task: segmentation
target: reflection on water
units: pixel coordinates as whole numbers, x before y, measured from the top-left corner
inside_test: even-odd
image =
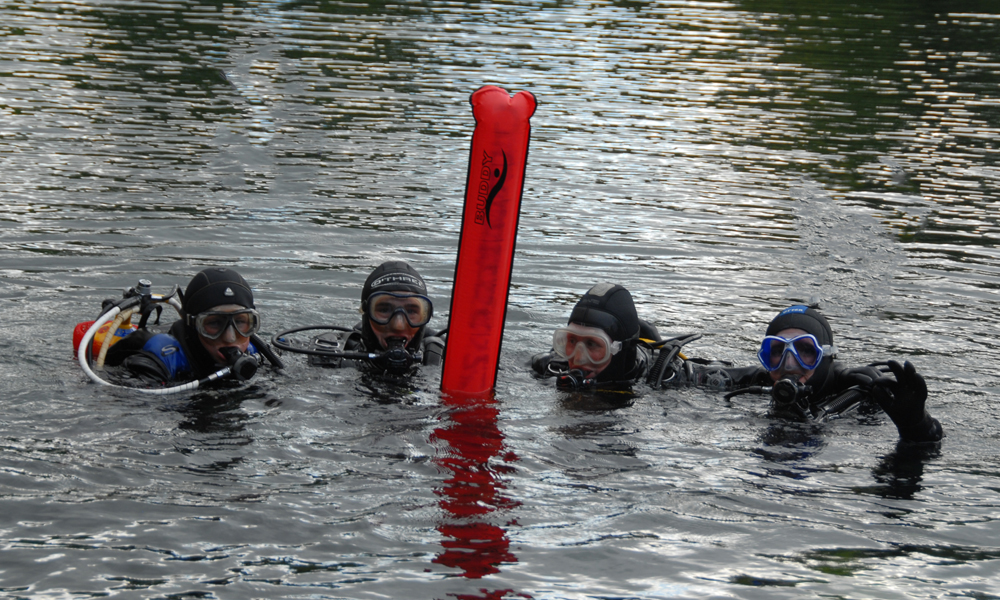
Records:
[[[462,569],[466,577],[476,579],[499,572],[498,565],[516,563],[518,559],[510,551],[510,543],[505,527],[495,522],[520,504],[504,495],[503,473],[512,471],[507,465],[491,464],[493,460],[499,459],[506,463],[516,462],[517,457],[513,452],[505,451],[502,434],[498,428],[499,405],[492,399],[477,399],[447,398],[444,404],[451,409],[447,414],[451,423],[435,429],[431,438],[448,443],[448,449],[434,461],[451,475],[435,493],[441,496],[441,507],[450,518],[437,528],[446,539],[441,543],[445,551],[433,560],[449,567]]]
[[[988,597],[998,582],[976,568],[995,558],[994,541],[996,338],[1000,93],[1000,12],[987,0],[806,3],[798,0],[358,3],[177,1],[0,4],[0,314],[4,412],[0,425],[0,500],[4,512],[2,593],[27,597],[136,593],[144,597],[314,597],[541,598],[848,595]],[[425,275],[445,327],[472,125],[467,96],[483,84],[530,90],[537,98],[496,402],[454,407],[436,393],[439,372],[431,371],[405,390],[295,361],[240,394],[154,401],[93,389],[66,356],[71,328],[140,276],[165,289],[211,263],[234,265],[255,287],[266,332],[317,322],[353,325],[360,288],[371,268],[387,259],[407,259]],[[624,403],[567,397],[527,374],[526,358],[545,348],[581,293],[603,279],[627,285],[644,317],[666,334],[705,333],[687,352],[750,364],[758,335],[778,307],[820,296],[848,363],[911,357],[930,382],[930,408],[948,432],[940,449],[897,448],[892,425],[881,419],[835,421],[817,429],[772,419],[752,400],[728,405],[711,393],[641,391]]]

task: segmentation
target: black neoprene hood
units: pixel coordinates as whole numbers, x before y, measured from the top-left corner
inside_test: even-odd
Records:
[[[615,341],[623,341],[639,337],[640,323],[631,294],[622,286],[609,283],[601,283],[592,287],[576,304],[569,318],[569,322],[602,329]]]
[[[794,305],[783,310],[770,322],[765,333],[766,336],[774,335],[786,329],[795,328],[800,329],[814,336],[823,346],[833,346],[833,333],[828,321],[817,309],[803,305]]]
[[[363,304],[375,292],[408,292],[423,295],[427,294],[426,284],[420,275],[414,268],[404,261],[388,261],[375,268],[366,280],[362,292],[361,300]]]
[[[195,275],[186,288],[183,298],[183,309],[186,315],[196,315],[220,305],[234,304],[247,308],[255,308],[252,292],[249,285],[243,277],[233,269],[213,267],[204,269]]]

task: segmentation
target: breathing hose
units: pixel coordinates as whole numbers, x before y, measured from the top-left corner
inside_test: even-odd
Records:
[[[276,333],[271,340],[271,344],[277,348],[290,352],[311,355],[350,359],[353,360],[373,360],[379,357],[380,353],[358,352],[350,352],[303,348],[294,346],[286,342],[283,338],[291,334],[314,330],[328,330],[349,332],[354,330],[346,327],[333,325],[319,325],[317,326],[307,326],[290,329]]]
[[[749,386],[751,387],[742,388],[735,390],[724,395],[724,399],[728,401],[735,396],[753,393],[754,394],[769,394],[772,388],[768,386]]]
[[[272,338],[271,343],[277,348],[294,353],[352,360],[366,361],[374,366],[383,368],[390,372],[401,373],[409,369],[412,365],[422,363],[424,359],[423,353],[419,351],[410,351],[403,345],[395,345],[379,352],[332,350],[306,348],[294,346],[286,340],[286,336],[296,333],[315,330],[328,330],[350,332],[355,330],[346,327],[333,325],[320,325],[294,328],[276,333]]]
[[[658,388],[662,384],[667,369],[671,363],[680,353],[683,346],[690,342],[701,338],[703,334],[689,334],[669,339],[657,345],[660,351],[647,379],[647,382],[651,382],[654,388]],[[667,353],[662,350],[669,345],[670,349]],[[676,373],[667,380],[668,381],[672,380]]]
[[[254,346],[275,368],[282,369],[285,365],[263,340],[255,334],[251,334],[250,339]]]
[[[844,412],[853,405],[859,403],[864,397],[866,393],[855,387],[849,389],[840,395],[829,401],[817,407],[815,418],[821,419],[830,414],[840,414]]]

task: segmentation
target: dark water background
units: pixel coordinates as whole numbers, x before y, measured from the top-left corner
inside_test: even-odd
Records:
[[[994,1],[907,0],[806,2],[797,0],[540,2],[5,2],[0,5],[0,560],[0,596],[12,598],[1000,598],[997,333],[1000,160],[1000,10]],[[152,399],[90,385],[70,356],[71,328],[142,276],[163,292],[209,264],[233,265],[253,284],[267,332],[309,323],[353,324],[361,285],[370,269],[386,259],[407,259],[427,277],[437,308],[434,325],[446,324],[471,131],[470,93],[486,83],[538,97],[496,401],[459,410],[443,404],[433,369],[406,391],[369,383],[354,372],[313,370],[299,360],[241,392]],[[909,356],[929,379],[931,410],[948,432],[939,449],[897,449],[895,428],[885,419],[846,419],[815,427],[772,420],[757,397],[734,400],[698,390],[648,392],[620,410],[574,402],[528,376],[525,366],[589,285],[607,279],[630,287],[642,315],[668,334],[702,331],[689,353],[749,364],[766,321],[790,302],[821,297],[847,363]]]

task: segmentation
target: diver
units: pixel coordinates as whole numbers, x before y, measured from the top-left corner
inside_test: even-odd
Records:
[[[757,356],[760,362],[758,367],[740,368],[696,367],[693,384],[705,384],[709,375],[716,378],[713,384],[733,390],[725,398],[748,393],[770,393],[773,412],[817,420],[854,411],[873,412],[880,408],[896,425],[902,442],[937,442],[943,437],[942,426],[926,411],[927,384],[912,363],[892,361],[851,368],[835,360],[837,354],[831,326],[815,305],[794,305],[781,311],[768,325]]]
[[[359,367],[378,375],[405,375],[414,371],[421,365],[441,365],[445,350],[446,330],[436,332],[426,327],[433,314],[433,305],[428,295],[425,281],[413,267],[402,261],[387,261],[375,268],[367,278],[362,289],[360,309],[362,316],[361,321],[352,328],[337,326],[310,326],[287,330],[275,335],[271,342],[280,349],[309,355],[309,364],[334,368]],[[296,333],[321,329],[332,330],[314,338],[308,348],[292,344],[289,335]]]
[[[639,318],[630,292],[622,286],[609,283],[599,283],[590,288],[575,305],[565,326],[554,331],[552,350],[532,356],[531,367],[541,377],[556,377],[557,387],[564,390],[626,390],[646,376],[650,366],[654,348],[661,340],[655,327]]]
[[[157,333],[145,327],[153,308],[157,308],[157,323],[159,319],[159,308],[147,301],[143,291],[131,292],[141,297],[142,317],[138,328],[113,345],[107,352],[104,366],[118,367],[146,384],[173,386],[180,382],[202,381],[224,370],[229,377],[243,382],[254,376],[263,356],[279,368],[282,363],[256,334],[260,327],[260,316],[256,309],[251,288],[242,276],[232,269],[214,267],[204,269],[195,275],[182,294],[178,289],[180,318],[174,322],[166,333]]]

